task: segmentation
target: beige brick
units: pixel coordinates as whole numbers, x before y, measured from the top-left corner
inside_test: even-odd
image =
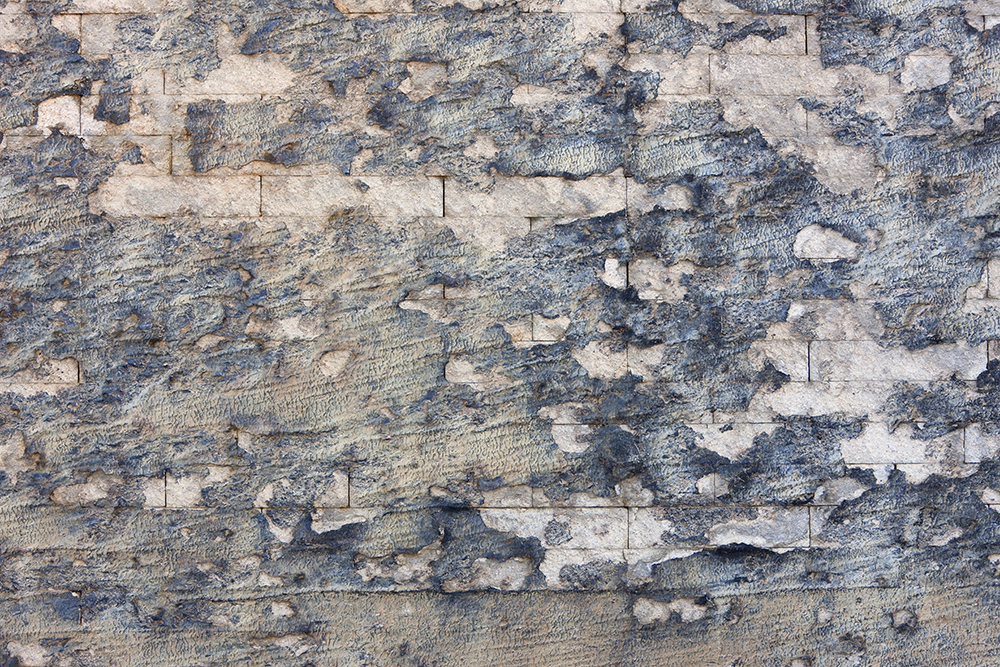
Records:
[[[963,0],[961,4],[968,15],[1000,15],[1000,0]]]
[[[84,138],[85,145],[92,150],[102,153],[109,154],[117,157],[137,146],[139,147],[142,162],[134,165],[124,161],[119,163],[115,170],[115,174],[120,176],[133,175],[150,176],[169,175],[171,167],[171,137],[160,136],[89,136]]]
[[[621,0],[523,0],[522,8],[530,12],[585,13],[608,13],[617,14],[620,18],[621,6]]]
[[[73,95],[65,95],[44,100],[38,104],[38,117],[35,128],[25,131],[30,134],[38,133],[47,134],[54,128],[65,134],[80,135],[80,97]]]
[[[92,95],[82,99],[82,134],[87,135],[159,135],[176,136],[185,133],[185,118],[187,102],[174,96],[133,94],[130,98],[129,107],[129,121],[121,124],[95,120],[94,114],[100,100],[96,92]]]
[[[830,262],[842,259],[853,259],[857,257],[859,244],[848,239],[833,229],[816,224],[809,224],[797,232],[793,246],[793,253],[796,257],[824,262]]]
[[[683,95],[709,93],[709,50],[703,47],[696,47],[691,50],[685,58],[671,51],[660,54],[629,54],[625,67],[630,71],[649,71],[659,75],[658,95]]]
[[[988,282],[987,295],[990,298],[1000,298],[1000,259],[992,258],[987,261],[987,278]]]
[[[737,510],[729,512],[717,510],[683,510],[679,512],[663,508],[630,508],[629,547],[638,549],[671,546],[698,546],[701,542],[694,537],[693,522],[703,517],[703,538],[707,547],[738,543],[747,544],[761,548],[783,548],[808,546],[809,532],[809,511],[806,507],[789,508],[757,507],[748,512]]]
[[[229,480],[232,470],[225,466],[208,465],[196,467],[188,470],[181,476],[170,474],[166,475],[165,490],[166,508],[193,508],[205,506],[202,495],[203,489],[208,489],[217,484],[222,484]]]
[[[563,589],[572,585],[561,578],[561,574],[567,566],[577,566],[598,565],[608,563],[625,563],[623,549],[601,549],[553,548],[546,550],[544,559],[539,565],[539,570],[545,577],[546,586],[553,589]]]
[[[219,95],[249,94],[266,95],[280,94],[293,85],[297,77],[296,73],[286,66],[276,54],[266,53],[260,55],[246,56],[237,53],[225,57],[217,69],[212,70],[204,80],[200,81],[194,78],[179,80],[172,75],[168,74],[165,81],[165,93],[172,95],[209,96],[214,99]]]
[[[330,476],[330,482],[322,493],[314,499],[314,506],[317,508],[341,508],[348,507],[350,503],[349,486],[349,475],[347,471],[334,471]]]
[[[595,46],[602,49],[611,49],[624,46],[624,36],[621,32],[621,28],[624,18],[622,14],[613,11],[607,12],[603,9],[599,12],[589,11],[570,14],[573,30],[574,41],[578,44]],[[616,0],[594,0],[604,2],[613,2]],[[568,0],[572,2],[579,2],[582,0]]]
[[[646,184],[637,182],[629,177],[627,181],[627,207],[629,215],[637,216],[650,211],[657,207],[666,210],[686,210],[692,207],[690,188],[679,185],[665,185],[652,183]]]
[[[610,380],[624,376],[628,373],[627,360],[627,352],[625,347],[613,341],[601,341],[595,340],[580,348],[576,348],[571,351],[571,355],[587,372],[592,377],[606,380]]]
[[[863,147],[830,145],[818,148],[816,159],[816,177],[828,188],[835,193],[847,195],[857,189],[871,190],[881,177],[881,173],[875,166],[872,153]]]
[[[338,10],[346,14],[355,13],[375,14],[382,13],[392,14],[409,13],[413,12],[412,0],[336,0],[334,3]]]
[[[817,416],[838,413],[855,418],[867,416],[870,421],[886,421],[888,416],[881,412],[882,407],[894,389],[894,382],[875,382],[871,381],[849,382],[814,382],[787,382],[774,391],[758,390],[745,411],[735,412],[716,411],[715,418],[719,423],[736,422],[762,423],[774,421],[778,415],[787,416]],[[967,389],[971,401],[975,396],[974,387]]]
[[[849,464],[927,463],[946,460],[960,462],[964,460],[962,429],[930,440],[913,439],[913,425],[903,423],[891,432],[887,422],[868,422],[858,437],[841,441],[840,447],[845,463]]]
[[[796,97],[771,96],[744,96],[740,97],[721,97],[725,120],[739,129],[754,128],[758,129],[764,137],[770,141],[783,138],[799,138],[807,135],[807,112]]]
[[[819,17],[814,15],[809,15],[805,17],[806,21],[806,32],[805,37],[807,54],[817,56],[821,54],[821,40],[818,28]]]
[[[984,30],[990,30],[1000,24],[1000,16],[983,16],[984,24]]]
[[[905,59],[903,69],[899,76],[904,92],[908,93],[913,91],[931,89],[947,83],[951,78],[951,68],[952,56],[943,49],[937,49],[908,55]]]
[[[809,528],[810,522],[809,509],[805,507],[795,508],[758,508],[758,517],[747,520],[734,520],[713,526],[708,535],[709,541],[711,545],[746,544],[762,548],[792,548],[809,546]]]
[[[592,177],[578,181],[572,181],[556,177],[497,177],[491,190],[484,191],[462,185],[455,180],[446,180],[444,192],[446,217],[501,216],[523,217],[584,216],[597,216],[625,209],[625,178],[616,175]]]
[[[808,344],[800,341],[756,340],[751,343],[748,353],[748,360],[752,368],[756,370],[762,370],[769,364],[782,373],[789,375],[792,382],[806,382],[809,378]]]
[[[481,511],[482,520],[489,527],[502,532],[513,533],[523,538],[536,537],[545,548],[557,547],[561,549],[623,549],[627,547],[628,524],[628,511],[624,508],[566,508],[559,509],[485,509]]]
[[[904,474],[907,482],[914,485],[923,483],[931,475],[953,478],[968,477],[977,471],[979,465],[961,463],[959,458],[959,462],[951,461],[935,461],[926,463],[908,464],[896,464],[895,468]]]
[[[713,93],[724,95],[781,95],[790,96],[807,95],[834,95],[839,77],[834,71],[823,70],[818,59],[810,57],[770,56],[766,55],[720,55],[711,57],[711,80]]]
[[[668,266],[655,259],[638,258],[630,261],[628,276],[629,285],[635,288],[640,299],[654,301],[672,303],[678,303],[682,301],[687,293],[687,287],[683,281],[693,276],[698,269],[692,262],[684,260]]]
[[[866,341],[819,341],[811,344],[811,375],[813,380],[836,381],[876,381],[903,380],[916,382],[931,380],[947,380],[954,374],[960,379],[973,380],[986,368],[986,343],[972,347],[964,342],[931,346],[920,350],[911,351],[901,347],[882,348],[877,343]]]
[[[887,75],[875,75],[869,70],[856,66],[824,69],[819,58],[814,56],[749,55],[730,55],[711,55],[711,90],[713,94],[750,97],[764,95],[791,96],[834,96],[842,89],[859,85],[864,85],[885,93],[889,93],[889,79]]]
[[[988,262],[981,271],[979,280],[974,284],[970,285],[966,288],[965,295],[966,300],[983,300],[988,298],[989,279]]]
[[[533,489],[532,504],[536,508],[556,507],[579,508],[614,507],[623,505],[621,499],[616,495],[604,497],[587,492],[579,492],[570,494],[567,498],[554,500],[545,495],[544,489],[537,488]]]
[[[96,192],[90,196],[90,208],[93,213],[106,213],[119,216],[136,215],[154,217],[168,217],[189,211],[208,216],[228,217],[233,216],[251,216],[259,214],[260,198],[260,186],[258,178],[245,176],[221,178],[215,177],[163,177],[141,176],[113,176],[106,182],[101,184]]]
[[[482,492],[482,501],[479,506],[490,508],[524,508],[531,507],[533,502],[533,490],[530,486],[524,485],[519,485],[515,486],[503,487]]]
[[[25,14],[11,14],[0,14],[0,50],[16,53],[23,53],[22,42],[32,34],[34,23],[31,17]]]
[[[532,339],[538,341],[558,341],[563,339],[566,331],[571,322],[570,318],[565,316],[558,316],[551,318],[547,318],[540,314],[532,314]]]
[[[167,0],[74,0],[72,6],[73,13],[83,14],[114,14],[153,13],[161,11],[169,4]]]
[[[655,380],[667,346],[663,344],[651,345],[653,346],[643,347],[629,344],[628,351],[628,367],[630,372],[648,382]]]
[[[511,239],[523,236],[530,232],[530,220],[526,217],[501,216],[453,217],[454,216],[430,218],[430,220],[451,229],[460,240],[472,242],[489,251],[494,252],[502,251]]]
[[[557,93],[551,89],[546,87],[529,84],[519,84],[513,89],[510,101],[512,105],[529,107],[568,101],[571,96],[561,93]]]
[[[100,13],[98,14],[85,14],[80,17],[81,35],[80,54],[91,58],[102,55],[107,56],[114,52],[118,25],[135,15]]]
[[[49,358],[39,352],[36,356],[34,363],[7,376],[0,376],[0,393],[15,393],[26,396],[42,393],[54,394],[61,390],[80,384],[80,369],[77,360],[71,357],[61,359],[55,358]]]
[[[312,524],[311,529],[319,534],[341,529],[345,525],[364,523],[384,513],[384,509],[379,507],[361,508],[353,507],[351,508],[321,508],[311,513]]]
[[[387,217],[441,216],[442,208],[442,191],[440,179],[420,176],[368,176],[357,178],[331,176],[293,177],[263,176],[263,213],[270,215],[323,216],[344,208],[367,206],[374,216]]]
[[[979,463],[995,457],[1000,453],[1000,424],[992,423],[983,424],[979,423],[972,423],[965,428],[964,443],[965,451],[964,462],[969,463]]]
[[[585,452],[591,448],[592,444],[589,437],[593,431],[590,426],[583,424],[557,424],[553,423],[551,427],[551,431],[552,437],[557,446],[561,451],[572,454],[577,454]]]
[[[789,325],[786,335],[805,340],[877,340],[883,335],[885,328],[871,302],[822,299],[795,301],[789,307],[786,319]]]
[[[771,29],[785,28],[786,34],[772,41],[755,35],[751,35],[741,40],[727,43],[721,50],[726,53],[744,54],[805,55],[805,24],[804,17],[800,15],[772,15],[764,17],[746,14],[704,13],[691,13],[685,17],[707,27],[716,32],[720,23],[732,24],[734,28],[739,29],[757,20],[765,20]]]
[[[695,443],[698,447],[712,451],[732,461],[738,460],[741,456],[752,448],[755,439],[759,436],[771,436],[779,424],[757,423],[731,423],[729,424],[687,424],[688,428],[692,429],[696,434]]]
[[[746,15],[750,13],[724,0],[682,0],[678,5],[678,10],[687,18],[708,14],[718,14],[733,15],[740,14]],[[628,13],[641,13],[649,11],[653,8],[658,8],[663,6],[662,0],[622,0],[622,11]]]
[[[52,16],[52,26],[65,34],[69,37],[77,39],[81,39],[81,16],[76,14],[57,14]]]

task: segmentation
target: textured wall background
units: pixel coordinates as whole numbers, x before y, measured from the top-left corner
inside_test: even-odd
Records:
[[[1000,453],[1000,318],[1000,115],[1000,3],[941,0],[665,0],[525,0],[447,5],[428,0],[29,0],[0,7],[0,664],[7,666],[708,665],[712,666],[999,665]]]

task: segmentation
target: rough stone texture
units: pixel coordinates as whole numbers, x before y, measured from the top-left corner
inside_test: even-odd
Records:
[[[917,664],[982,667],[999,663],[1000,524],[1000,4],[992,0],[830,3],[807,0],[288,0],[0,0],[0,666],[636,665],[828,667]]]

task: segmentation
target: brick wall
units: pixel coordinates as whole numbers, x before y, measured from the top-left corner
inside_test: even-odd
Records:
[[[991,665],[1000,660],[996,580],[1000,558],[1000,247],[998,156],[1000,49],[997,2],[834,3],[817,0],[526,0],[453,4],[431,0],[28,0],[0,6],[0,663],[13,666],[404,665]]]

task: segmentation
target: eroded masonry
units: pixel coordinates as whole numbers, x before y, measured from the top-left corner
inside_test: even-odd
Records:
[[[488,665],[807,667],[1000,664],[1000,218],[1000,0],[934,0],[524,0],[446,4],[428,0],[0,0],[0,664],[10,667]]]

